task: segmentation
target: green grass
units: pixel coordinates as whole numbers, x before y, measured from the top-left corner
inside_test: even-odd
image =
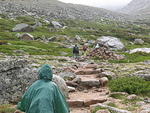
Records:
[[[14,113],[16,109],[15,108],[11,108],[11,105],[0,105],[0,113]]]
[[[130,54],[128,53],[122,53],[125,55],[125,59],[119,60],[111,60],[108,62],[115,63],[131,63],[142,62],[148,60],[150,60],[150,54],[146,53],[143,53],[139,52],[137,53]]]
[[[56,43],[49,43],[47,44],[42,42],[34,41],[7,41],[12,45],[0,45],[0,52],[1,52],[5,53],[9,55],[13,55],[17,53],[14,53],[14,50],[22,50],[31,55],[48,55],[61,56],[61,52],[65,52],[68,53],[68,56],[71,55],[71,49],[65,48],[60,45]]]
[[[111,94],[110,97],[112,97],[116,99],[120,99],[121,100],[126,98],[128,96],[124,94]]]
[[[109,103],[106,105],[117,108],[117,105],[115,103],[111,102],[112,103]]]
[[[135,94],[139,95],[148,96],[150,97],[150,81],[146,81],[143,79],[138,77],[134,77],[134,76],[132,77],[120,77],[116,79],[111,80],[109,83],[109,87],[111,91],[116,92],[127,92],[129,94]]]
[[[96,107],[92,113],[95,113],[99,110],[105,110],[107,108],[100,107]]]
[[[35,41],[36,42],[30,41],[32,42],[22,41],[17,41],[19,40],[15,35],[19,32],[12,32],[12,28],[15,27],[16,24],[25,23],[30,25],[34,25],[36,20],[40,21],[43,25],[42,27],[37,27],[33,32],[29,32],[34,36],[35,39],[40,39],[44,37],[49,38],[53,36],[64,35],[69,36],[67,37],[72,38],[78,35],[83,38],[89,40],[96,40],[98,37],[103,36],[114,36],[119,38],[127,44],[126,47],[128,49],[132,49],[138,47],[150,47],[149,42],[150,44],[149,32],[150,28],[149,26],[145,26],[133,24],[124,24],[120,22],[108,20],[100,21],[92,21],[72,20],[56,20],[59,22],[64,25],[68,26],[68,28],[64,29],[55,29],[50,25],[48,25],[42,21],[42,17],[41,19],[36,19],[30,16],[23,16],[17,17],[15,21],[7,18],[6,15],[0,15],[3,19],[0,19],[0,40],[7,40],[13,45],[6,45],[0,46],[0,51],[4,53],[6,53],[10,55],[13,54],[13,50],[17,50],[19,49],[23,50],[28,53],[34,55],[44,55],[48,54],[48,55],[52,54],[56,55],[60,55],[60,52],[63,51],[69,53],[72,51],[69,49],[64,48],[59,45],[59,47],[55,47],[55,45],[51,43],[47,44],[42,43]],[[109,62],[121,63],[136,62],[143,61],[149,59],[149,55],[142,55],[138,54],[130,55],[125,53],[127,59],[118,61],[111,61]],[[142,38],[146,43],[143,45],[130,45],[128,41],[132,41],[136,38]],[[58,42],[63,42],[64,44],[65,40],[62,38],[58,40],[55,41]],[[21,34],[24,32],[20,32]]]

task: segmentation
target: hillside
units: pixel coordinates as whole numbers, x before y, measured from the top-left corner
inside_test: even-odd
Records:
[[[101,19],[105,18],[115,20],[124,20],[125,18],[126,17],[122,14],[114,12],[99,8],[92,7],[80,5],[68,4],[60,2],[56,0],[23,0],[25,1],[17,0],[0,0],[0,13],[7,13],[11,16],[26,15],[33,15],[37,17],[40,16],[41,18],[41,16],[45,17],[50,20],[55,18],[55,19],[59,18],[64,19],[74,19],[91,20]]]
[[[150,0],[132,0],[128,5],[123,8],[121,12],[132,15],[136,15],[137,17],[144,18],[142,17],[146,18],[150,18]]]

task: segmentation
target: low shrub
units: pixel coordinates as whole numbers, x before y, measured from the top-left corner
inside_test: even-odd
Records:
[[[150,96],[150,81],[146,81],[142,78],[137,77],[133,76],[134,77],[121,77],[114,79],[110,81],[109,86],[110,90],[114,92],[127,92],[129,94],[134,94],[146,96]]]

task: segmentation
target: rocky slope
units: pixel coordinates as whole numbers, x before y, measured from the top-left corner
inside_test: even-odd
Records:
[[[55,18],[68,19],[77,19],[92,20],[104,18],[116,20],[122,20],[126,17],[125,16],[119,13],[112,12],[104,9],[97,8],[80,5],[68,4],[60,2],[56,0],[19,0],[0,0],[0,14],[3,13],[7,13],[11,16],[26,15],[32,15],[37,17],[41,16],[39,17],[43,16],[50,20]]]
[[[142,17],[142,16],[146,17],[150,17],[150,0],[132,0],[127,6],[122,9],[122,13],[123,12],[127,14],[129,14],[136,15]]]

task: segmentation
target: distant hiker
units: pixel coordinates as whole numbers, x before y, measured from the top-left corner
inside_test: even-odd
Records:
[[[86,44],[84,44],[82,48],[83,52],[83,54],[85,57],[87,53],[88,45]]]
[[[69,113],[69,109],[68,105],[64,96],[61,92],[57,86],[52,80],[53,75],[51,67],[47,64],[44,64],[40,69],[38,73],[39,75],[39,79],[30,86],[27,91],[22,98],[20,104],[19,102],[17,108],[22,111],[26,113]]]
[[[79,58],[79,48],[76,44],[73,48],[73,52],[74,58],[77,58],[75,59]]]

